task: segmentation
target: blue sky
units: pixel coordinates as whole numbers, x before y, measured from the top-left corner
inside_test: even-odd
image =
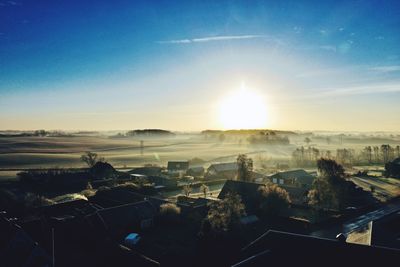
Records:
[[[400,1],[284,1],[167,1],[0,1],[0,129],[125,129],[153,127],[181,130],[197,130],[222,127],[217,118],[219,103],[232,91],[237,90],[243,82],[265,99],[269,119],[266,127],[283,129],[356,130],[400,130],[396,117],[400,109]]]

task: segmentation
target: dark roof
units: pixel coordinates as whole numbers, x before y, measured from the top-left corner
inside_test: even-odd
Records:
[[[300,169],[298,170],[293,170],[289,171],[279,172],[270,176],[270,178],[292,179],[297,179],[295,180],[302,184],[307,184],[311,185],[314,180],[315,177],[306,172],[305,170]]]
[[[189,167],[189,161],[185,160],[187,161],[168,161],[168,165],[167,166],[168,170],[187,170]]]
[[[178,196],[177,201],[178,206],[183,206],[198,207],[207,206],[207,205],[209,202],[209,200],[205,198],[199,197],[199,198],[183,196]]]
[[[258,188],[261,186],[263,186],[263,184],[248,182],[232,180],[227,180],[224,185],[219,195],[218,194],[218,198],[222,199],[229,193],[236,193],[241,196],[243,204],[246,206],[246,210],[250,211],[258,207],[258,195],[259,197]]]
[[[303,200],[304,197],[307,196],[309,190],[307,188],[301,187],[297,187],[282,185],[277,185],[280,187],[286,190],[288,193],[292,201],[292,203],[298,204],[302,204]]]
[[[391,162],[398,165],[400,165],[400,157],[395,159]]]
[[[141,167],[135,168],[129,171],[128,172],[128,173],[133,174],[141,174],[149,176],[156,176],[161,174],[163,168],[158,166],[144,166],[146,167]]]
[[[149,201],[146,200],[135,203],[118,206],[97,211],[102,220],[106,224],[107,229],[111,230],[120,228],[124,229],[125,227],[139,223],[143,220],[148,219],[152,219],[157,213],[157,208]]]
[[[135,203],[144,199],[144,196],[138,193],[132,191],[126,188],[121,188],[115,187],[117,188],[112,188],[99,191],[93,196],[89,198],[89,201],[94,203],[104,208],[112,207],[130,203]]]
[[[391,214],[390,214],[381,218],[377,220],[373,221],[372,228],[371,244],[374,245],[382,246],[400,249],[400,212],[396,212]]]
[[[80,199],[76,200],[75,200],[64,202],[59,203],[51,205],[38,207],[35,211],[35,213],[37,213],[41,215],[51,216],[70,215],[74,216],[77,215],[83,215],[92,213],[96,211],[99,207],[96,207],[98,206],[92,204],[86,200]]]
[[[244,260],[233,266],[265,266],[266,261],[271,266],[321,266],[321,264],[331,266],[350,266],[350,263],[358,263],[354,266],[378,266],[385,262],[398,262],[400,259],[400,251],[386,248],[345,243],[340,241],[278,231],[270,230],[242,249]]]
[[[50,258],[44,249],[37,244],[22,228],[17,225],[13,223],[8,219],[4,217],[0,217],[0,266],[51,266],[51,262]]]
[[[227,180],[224,185],[218,197],[218,198],[223,199],[226,195],[226,194],[230,192],[234,192],[240,195],[242,199],[242,201],[245,205],[247,210],[250,211],[257,208],[258,204],[259,197],[258,188],[265,185],[261,183],[248,182],[232,180]],[[298,204],[303,204],[303,198],[307,195],[308,191],[306,188],[280,185],[279,186],[287,191],[293,203]]]
[[[196,172],[200,172],[204,171],[204,167],[200,166],[195,166],[197,167],[190,167],[189,170],[192,171]]]
[[[93,167],[90,168],[90,173],[97,179],[105,179],[116,178],[119,176],[118,173],[112,165],[106,162],[102,162],[98,161]]]
[[[214,168],[217,172],[230,171],[234,171],[238,170],[238,164],[235,162],[232,162],[228,163],[218,163],[210,165],[209,169],[212,168]]]

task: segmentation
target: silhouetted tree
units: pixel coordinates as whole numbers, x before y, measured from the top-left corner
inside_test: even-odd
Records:
[[[165,203],[160,206],[160,210],[158,219],[163,223],[175,223],[179,222],[180,218],[181,211],[180,207],[179,207],[173,203]]]
[[[209,223],[213,232],[225,232],[231,230],[236,226],[240,224],[240,218],[245,215],[245,207],[242,202],[241,198],[238,194],[228,193],[223,200],[211,203],[211,205],[206,219]]]
[[[366,146],[363,151],[366,159],[369,164],[373,163],[372,162],[372,147],[370,146]]]
[[[243,154],[239,154],[237,158],[238,171],[237,178],[238,180],[243,181],[253,181],[252,173],[253,169],[253,161],[252,159],[247,157],[247,155]]]
[[[390,145],[381,145],[381,151],[382,155],[383,163],[387,163],[388,162],[390,158],[389,153],[390,155],[390,147],[391,149]]]
[[[374,153],[374,157],[375,163],[381,162],[380,161],[379,152],[379,148],[378,146],[374,146],[373,149]]]
[[[209,191],[209,187],[207,185],[203,184],[200,186],[200,192],[201,192],[203,193],[205,198],[206,198]]]
[[[385,171],[384,173],[386,177],[393,177],[400,178],[400,158],[398,158],[394,160],[386,163],[385,166]]]
[[[86,163],[89,167],[93,167],[97,162],[104,162],[104,158],[97,155],[99,154],[91,152],[87,152],[81,156],[81,160]]]
[[[347,196],[346,193],[346,182],[344,178],[345,175],[343,166],[337,163],[336,161],[328,159],[320,159],[317,163],[319,174],[319,176],[314,180],[312,188],[309,192],[308,196],[309,204],[317,208],[317,209],[324,208],[341,208]]]
[[[260,210],[264,213],[271,216],[277,216],[280,212],[288,207],[290,203],[290,198],[288,192],[284,189],[273,183],[258,187],[261,199],[260,204]]]
[[[189,197],[192,191],[192,187],[189,185],[184,185],[182,189],[183,192],[186,197]]]

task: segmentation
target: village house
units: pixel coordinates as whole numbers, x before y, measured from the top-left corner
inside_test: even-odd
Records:
[[[158,212],[157,208],[151,201],[145,200],[142,201],[104,209],[97,211],[97,215],[100,219],[101,223],[105,228],[105,230],[113,235],[120,237],[132,231],[139,231],[147,229],[153,226],[154,222],[154,219]]]
[[[20,226],[16,224],[12,218],[8,218],[8,214],[1,210],[0,217],[0,266],[51,266],[51,258],[47,251],[31,238],[31,236],[23,230]]]
[[[169,188],[176,187],[178,183],[176,178],[170,177],[163,175],[160,175],[156,176],[149,176],[148,178],[149,182],[154,183],[156,187],[163,186],[161,187]]]
[[[210,165],[205,175],[205,179],[233,179],[237,176],[238,168],[238,164],[235,162],[232,162],[228,163],[218,163]]]
[[[265,184],[261,183],[248,182],[232,180],[227,180],[224,185],[218,197],[219,199],[223,199],[227,193],[235,193],[240,195],[242,199],[243,204],[245,205],[248,212],[253,212],[258,208],[259,204],[259,194],[258,190],[260,186],[265,186]],[[295,204],[301,206],[307,206],[307,201],[308,189],[303,187],[295,187],[291,186],[279,185],[279,186],[287,191],[289,195],[292,204]]]
[[[377,247],[346,243],[344,240],[327,239],[304,235],[272,230],[270,230],[259,237],[241,250],[242,260],[231,266],[238,267],[243,267],[247,266],[252,267],[269,265],[274,266],[321,266],[321,261],[315,259],[325,259],[330,262],[323,264],[327,266],[377,266],[385,262],[398,262],[400,259],[400,251],[383,247]],[[310,251],[319,256],[314,259],[309,256]],[[290,250],[290,256],[287,255]]]
[[[167,168],[169,173],[174,173],[179,172],[186,173],[189,167],[189,161],[185,160],[183,161],[168,161]]]
[[[205,168],[201,166],[197,166],[195,167],[191,167],[188,169],[186,174],[194,177],[198,177],[203,176],[205,171],[204,169]]]
[[[258,190],[260,186],[264,186],[264,184],[248,182],[232,180],[227,180],[224,185],[218,196],[219,199],[224,199],[228,193],[234,193],[240,195],[243,203],[245,205],[247,213],[251,213],[258,209],[259,205],[259,194]]]
[[[279,172],[268,177],[267,180],[275,184],[282,185],[290,186],[307,188],[311,188],[313,182],[315,178],[315,177],[303,170],[299,169],[300,170],[293,170],[289,171]]]
[[[154,176],[161,175],[165,168],[166,167],[154,166],[143,166],[145,167],[140,167],[132,169],[133,170],[128,171],[128,173],[133,174],[140,174],[148,176]]]

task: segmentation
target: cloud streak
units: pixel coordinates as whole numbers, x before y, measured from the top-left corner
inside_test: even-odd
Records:
[[[223,41],[244,40],[247,39],[258,39],[267,37],[264,35],[227,35],[225,36],[219,36],[207,37],[188,39],[169,40],[163,41],[159,41],[156,43],[165,44],[181,44],[200,43],[208,42]]]
[[[335,88],[329,89],[324,89],[324,91],[319,93],[314,93],[312,97],[321,98],[339,96],[361,95],[370,94],[394,93],[400,92],[400,83],[398,80],[397,82],[377,84],[367,85],[361,85],[348,87],[344,87],[339,89]]]
[[[397,72],[400,71],[400,65],[390,65],[392,66],[387,66],[371,67],[370,69],[371,71],[375,71],[381,73]]]

